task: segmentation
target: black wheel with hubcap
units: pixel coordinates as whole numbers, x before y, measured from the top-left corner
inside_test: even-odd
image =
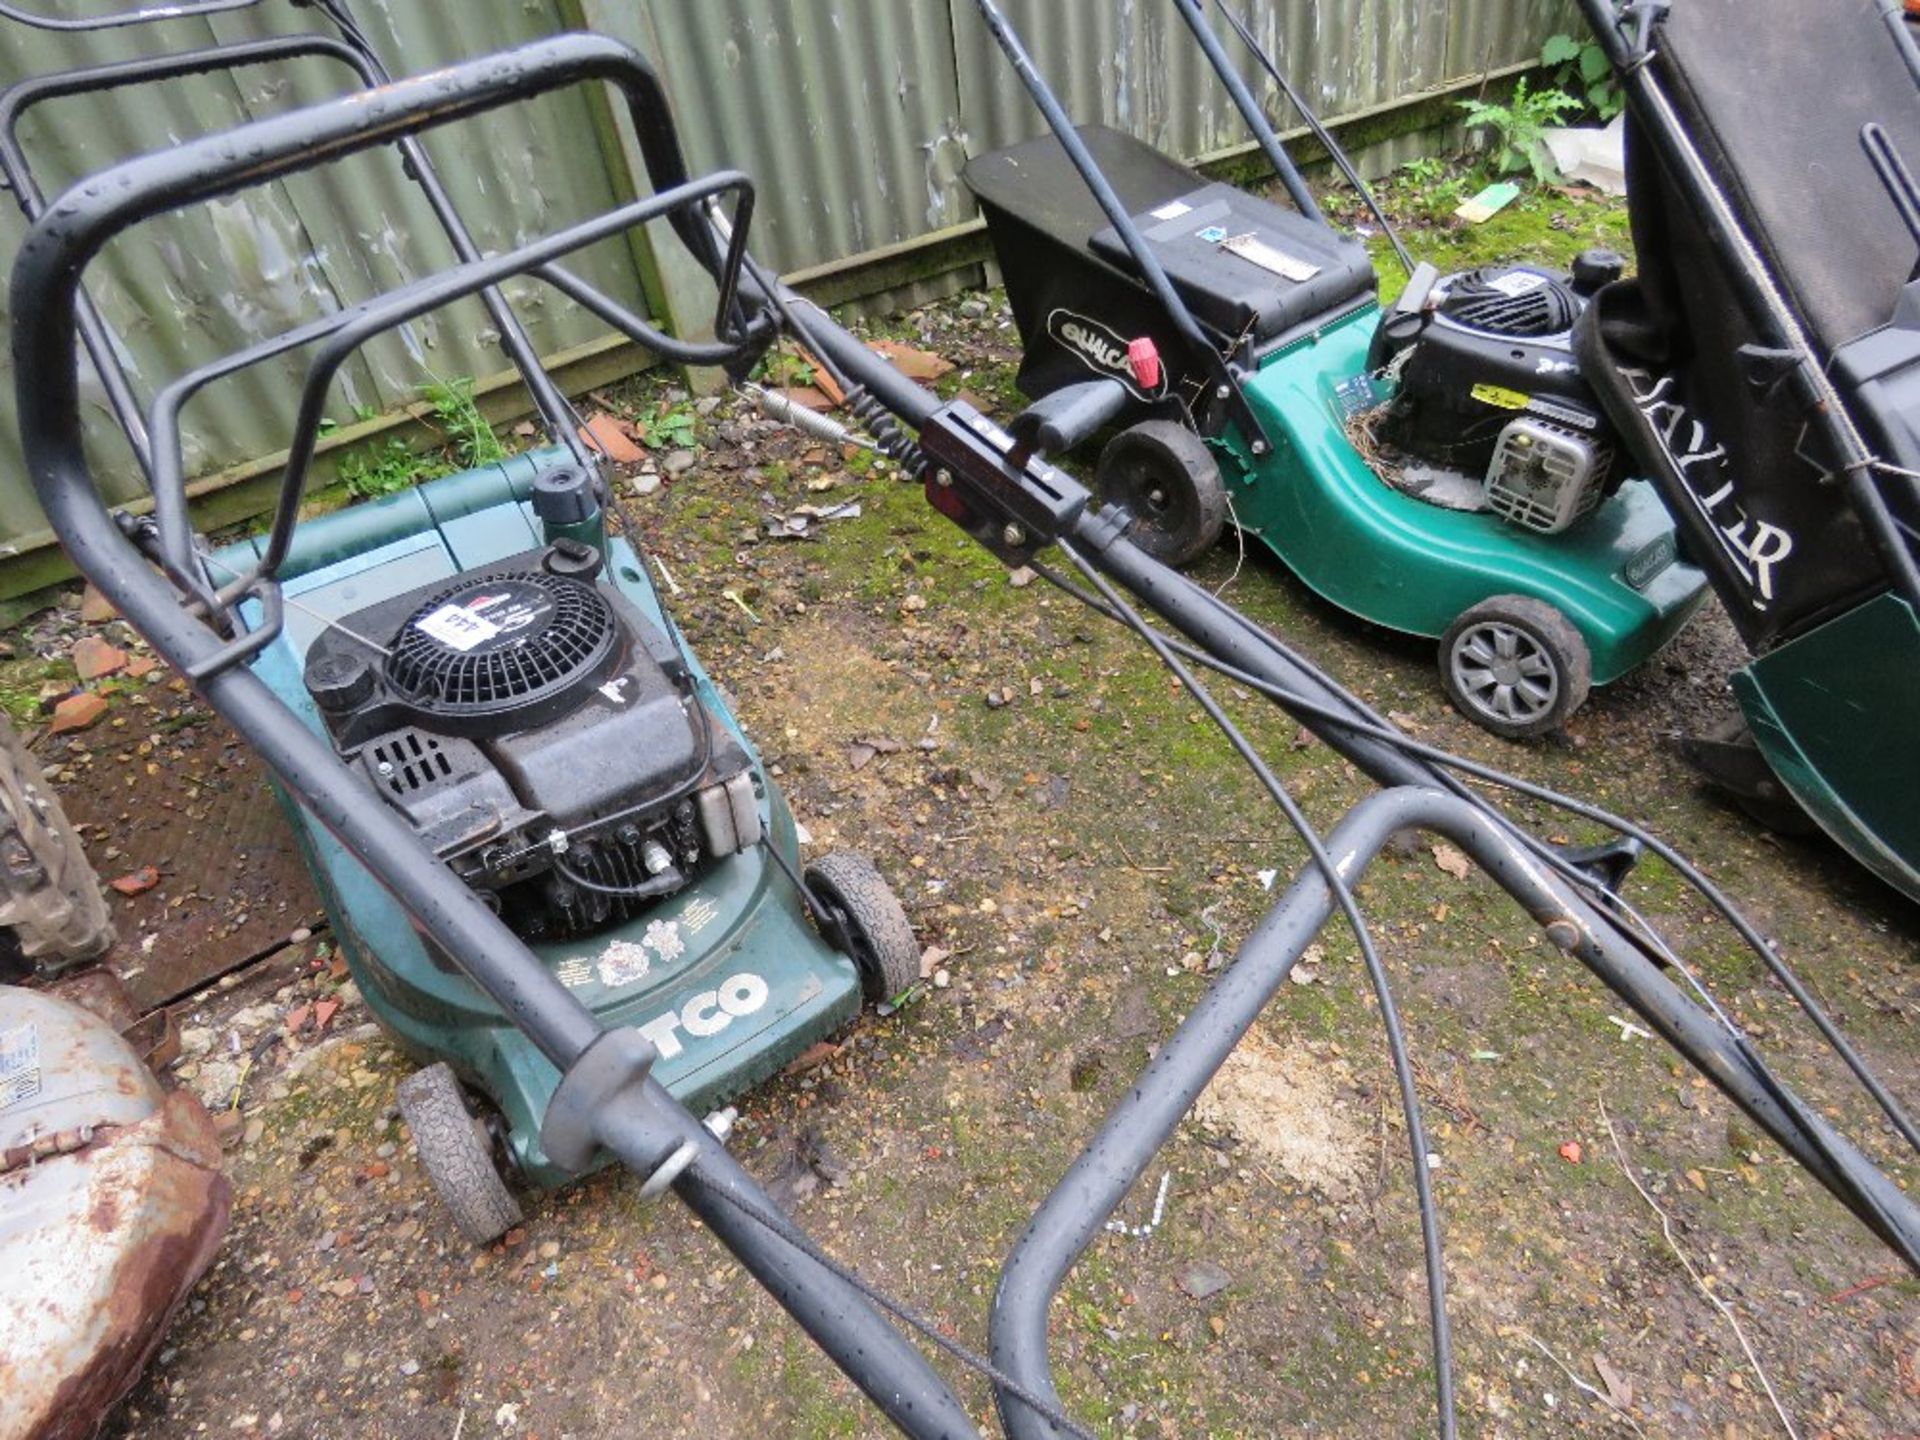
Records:
[[[1103,502],[1124,506],[1134,518],[1127,537],[1152,557],[1168,565],[1182,566],[1198,558],[1217,543],[1228,517],[1227,495],[1217,464],[1205,442],[1192,431],[1170,420],[1147,420],[1122,431],[1105,447],[1096,469],[1096,485]]]
[[[413,1073],[398,1085],[397,1105],[410,1130],[422,1165],[462,1234],[475,1245],[487,1245],[521,1222],[524,1214],[495,1162],[493,1139],[484,1121],[470,1111],[461,1084],[448,1065],[438,1062]]]
[[[804,875],[810,894],[829,911],[829,919],[843,931],[840,939],[858,969],[866,998],[874,1004],[894,998],[920,981],[920,951],[904,909],[876,868],[865,856],[854,852],[833,852],[808,865]]]
[[[1531,738],[1557,729],[1586,699],[1591,687],[1591,661],[1585,641],[1569,620],[1553,606],[1528,596],[1495,596],[1470,608],[1456,619],[1441,639],[1439,665],[1443,685],[1456,708],[1471,721],[1504,738]]]

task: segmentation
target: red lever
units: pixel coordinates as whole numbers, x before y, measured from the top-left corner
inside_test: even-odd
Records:
[[[1127,353],[1128,363],[1134,377],[1142,389],[1150,392],[1159,389],[1162,376],[1161,358],[1153,339],[1147,336],[1142,336],[1129,341]]]

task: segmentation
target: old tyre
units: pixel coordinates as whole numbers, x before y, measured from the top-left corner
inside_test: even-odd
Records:
[[[1105,447],[1097,466],[1096,483],[1103,502],[1125,506],[1135,521],[1127,536],[1142,550],[1167,565],[1180,566],[1192,562],[1212,547],[1222,533],[1228,514],[1227,496],[1215,459],[1198,435],[1173,421],[1147,420],[1123,431]]]
[[[805,877],[810,893],[830,911],[831,918],[841,926],[850,957],[855,961],[867,1000],[875,1004],[893,998],[919,982],[920,951],[906,914],[884,879],[865,856],[850,851],[827,854],[806,868]]]
[[[0,978],[38,972],[49,975],[101,955],[112,943],[115,935],[98,879],[52,788],[9,725],[0,718]]]
[[[475,1245],[488,1244],[522,1221],[523,1213],[495,1163],[492,1144],[484,1123],[470,1112],[459,1081],[445,1063],[435,1063],[408,1076],[398,1087],[398,1108],[411,1130],[418,1157],[462,1234]]]
[[[1462,613],[1441,638],[1439,664],[1443,685],[1456,708],[1476,724],[1504,738],[1528,738],[1556,730],[1586,699],[1591,686],[1591,662],[1586,643],[1572,623],[1553,606],[1529,597],[1507,595],[1490,598]]]

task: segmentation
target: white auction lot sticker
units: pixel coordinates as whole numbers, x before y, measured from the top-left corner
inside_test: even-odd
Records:
[[[501,633],[500,626],[460,605],[450,603],[437,608],[415,622],[416,628],[433,638],[462,652],[469,650]]]

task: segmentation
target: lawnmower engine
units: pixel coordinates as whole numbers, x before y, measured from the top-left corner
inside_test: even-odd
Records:
[[[743,748],[694,696],[686,660],[672,640],[611,587],[595,583],[601,554],[582,542],[562,539],[549,547],[463,572],[458,578],[371,605],[332,624],[308,649],[304,678],[339,754],[510,927],[528,940],[569,938],[620,922],[688,883],[702,863],[758,844],[762,828],[753,773]]]
[[[1491,510],[1516,525],[1547,534],[1563,530],[1594,508],[1624,477],[1612,428],[1576,364],[1570,335],[1591,294],[1623,272],[1624,261],[1612,251],[1594,250],[1577,257],[1570,278],[1517,264],[1488,267],[1445,277],[1423,264],[1374,334],[1368,370],[1390,384],[1391,397],[1373,419],[1373,438],[1414,464],[1392,467],[1441,502]],[[1443,498],[1449,487],[1434,484],[1435,472],[1468,481],[1464,503]]]

